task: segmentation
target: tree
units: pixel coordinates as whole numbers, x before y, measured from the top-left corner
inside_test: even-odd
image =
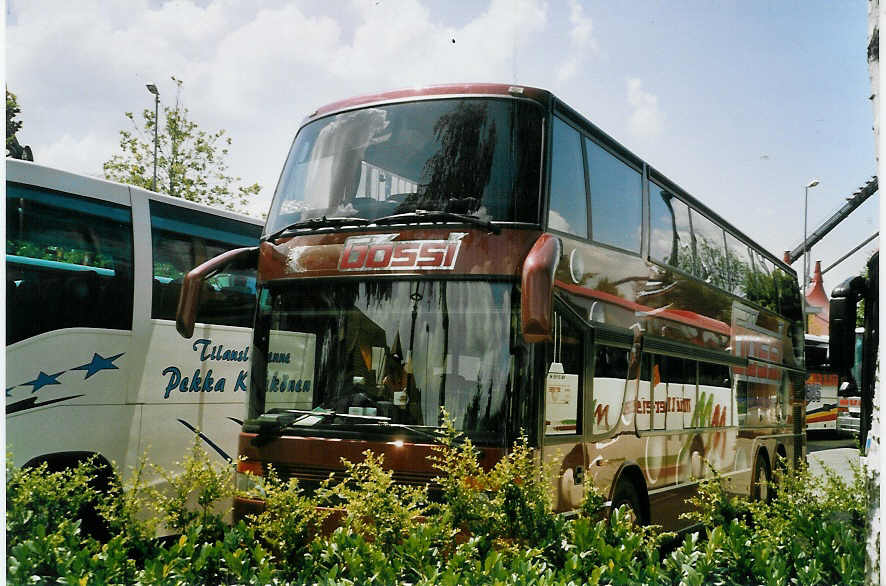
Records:
[[[10,92],[7,87],[6,92],[6,145],[7,157],[26,160],[33,161],[33,154],[30,146],[26,146],[22,147],[18,141],[16,134],[21,128],[23,123],[15,119],[20,112],[16,95]]]
[[[213,132],[206,132],[190,119],[188,109],[182,106],[180,98],[182,81],[172,77],[178,88],[174,107],[162,106],[157,138],[157,192],[233,211],[246,212],[249,200],[261,191],[259,184],[241,185],[241,178],[229,176],[227,158],[232,140],[223,129]],[[124,116],[132,122],[133,130],[120,130],[120,153],[113,155],[103,166],[105,178],[152,190],[154,162],[154,145],[155,113],[149,108],[142,112],[143,123],[140,127],[133,112],[126,112]]]

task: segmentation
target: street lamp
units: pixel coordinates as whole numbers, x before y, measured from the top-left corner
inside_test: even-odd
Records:
[[[813,179],[805,186],[804,193],[804,235],[803,239],[804,259],[803,285],[801,290],[803,319],[804,323],[804,333],[806,333],[808,328],[806,310],[806,287],[808,282],[809,262],[808,255],[807,232],[808,202],[808,189],[816,187],[820,183],[818,179]]]
[[[152,191],[156,192],[157,182],[157,156],[158,134],[158,130],[159,122],[158,118],[159,100],[159,92],[155,84],[147,84],[146,86],[149,92],[155,96],[155,121],[154,144],[154,162],[152,187]]]

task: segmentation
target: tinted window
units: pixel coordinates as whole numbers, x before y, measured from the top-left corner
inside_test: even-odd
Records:
[[[537,105],[520,99],[433,99],[363,108],[318,119],[301,128],[292,146],[275,194],[267,226],[269,234],[295,222],[322,216],[377,218],[418,209],[471,213],[488,219],[538,223],[543,110]]]
[[[709,284],[725,289],[728,287],[728,268],[727,268],[723,230],[703,215],[693,210],[692,215],[693,233],[695,237],[695,241],[697,258],[695,275]]]
[[[651,181],[649,185],[651,214],[650,256],[654,259],[664,263],[673,264],[670,259],[678,257],[679,241],[677,237],[676,220],[672,206],[675,198],[670,192]]]
[[[583,371],[584,361],[581,328],[559,314],[554,313],[555,325],[554,344],[546,344],[546,359],[548,370],[545,386],[545,434],[578,434],[582,432],[581,418],[582,408]]]
[[[750,258],[750,251],[747,245],[742,242],[730,233],[726,232],[726,259],[728,267],[728,284],[726,290],[736,295],[743,296],[746,294],[749,281],[752,275],[752,268]]]
[[[732,413],[733,409],[731,369],[727,366],[703,362],[699,362],[699,407],[697,415],[693,418],[695,427],[720,427],[732,424]]]
[[[778,311],[779,301],[777,286],[777,276],[771,262],[758,252],[752,250],[752,271],[747,282],[747,289],[744,295],[747,299],[773,311]]]
[[[41,333],[63,328],[87,327],[131,330],[133,292],[131,214],[128,208],[96,200],[7,183],[6,233],[7,345]]]
[[[556,117],[553,126],[551,183],[550,192],[550,209],[548,219],[549,228],[587,238],[587,210],[584,168],[581,149],[581,138],[578,131]]]
[[[642,183],[641,174],[591,140],[586,140],[591,198],[591,236],[596,241],[634,252],[640,252],[642,217]]]
[[[257,245],[260,230],[259,226],[163,203],[150,201],[152,229],[153,276],[152,318],[174,320],[183,277],[191,269],[224,252],[235,248]],[[225,325],[248,326],[252,324],[255,295],[255,270],[232,270],[217,274],[204,283],[197,322]]]
[[[628,373],[629,353],[626,349],[600,346],[596,349],[595,367],[593,385],[593,406],[594,418],[592,422],[594,434],[606,433],[616,425],[622,409],[622,405]]]
[[[664,260],[670,265],[680,269],[689,274],[694,274],[695,270],[694,245],[689,216],[689,209],[685,203],[673,196],[669,199],[670,211],[673,215],[673,221],[676,228],[676,242],[672,242],[668,257]]]

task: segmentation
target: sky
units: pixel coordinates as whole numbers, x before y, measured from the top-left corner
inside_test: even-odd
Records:
[[[164,106],[175,103],[173,76],[183,81],[180,100],[203,130],[225,129],[233,140],[228,163],[233,174],[263,187],[252,208],[266,212],[288,149],[301,121],[318,106],[354,95],[429,84],[481,81],[536,86],[551,90],[602,129],[777,256],[802,242],[804,185],[815,177],[821,184],[809,190],[809,233],[876,173],[870,81],[866,62],[867,2],[863,0],[753,1],[637,1],[628,3],[570,0],[290,0],[104,1],[8,0],[6,11],[6,84],[21,106],[19,141],[32,147],[37,163],[101,177],[103,163],[119,150],[119,130],[131,128],[123,113],[154,107],[144,84],[157,83]],[[879,229],[879,198],[877,194],[811,250],[825,268]],[[875,241],[824,275],[826,292],[859,271],[880,241]],[[792,266],[802,275],[802,261]]]

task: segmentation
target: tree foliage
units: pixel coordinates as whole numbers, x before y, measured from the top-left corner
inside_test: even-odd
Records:
[[[17,100],[17,96],[9,91],[7,87],[6,92],[6,149],[7,157],[26,160],[33,161],[33,155],[30,146],[21,146],[15,134],[22,128],[23,123],[15,118],[21,113]]]
[[[223,129],[208,133],[189,117],[189,110],[182,105],[180,97],[182,81],[172,77],[177,87],[175,106],[162,106],[157,130],[156,191],[188,200],[233,211],[246,212],[248,201],[262,190],[258,183],[242,186],[240,177],[231,176],[228,172],[227,158],[232,140]],[[132,129],[120,131],[120,151],[103,164],[105,178],[153,190],[155,114],[151,109],[144,109],[141,123],[133,112],[126,112],[125,117],[132,123]]]

